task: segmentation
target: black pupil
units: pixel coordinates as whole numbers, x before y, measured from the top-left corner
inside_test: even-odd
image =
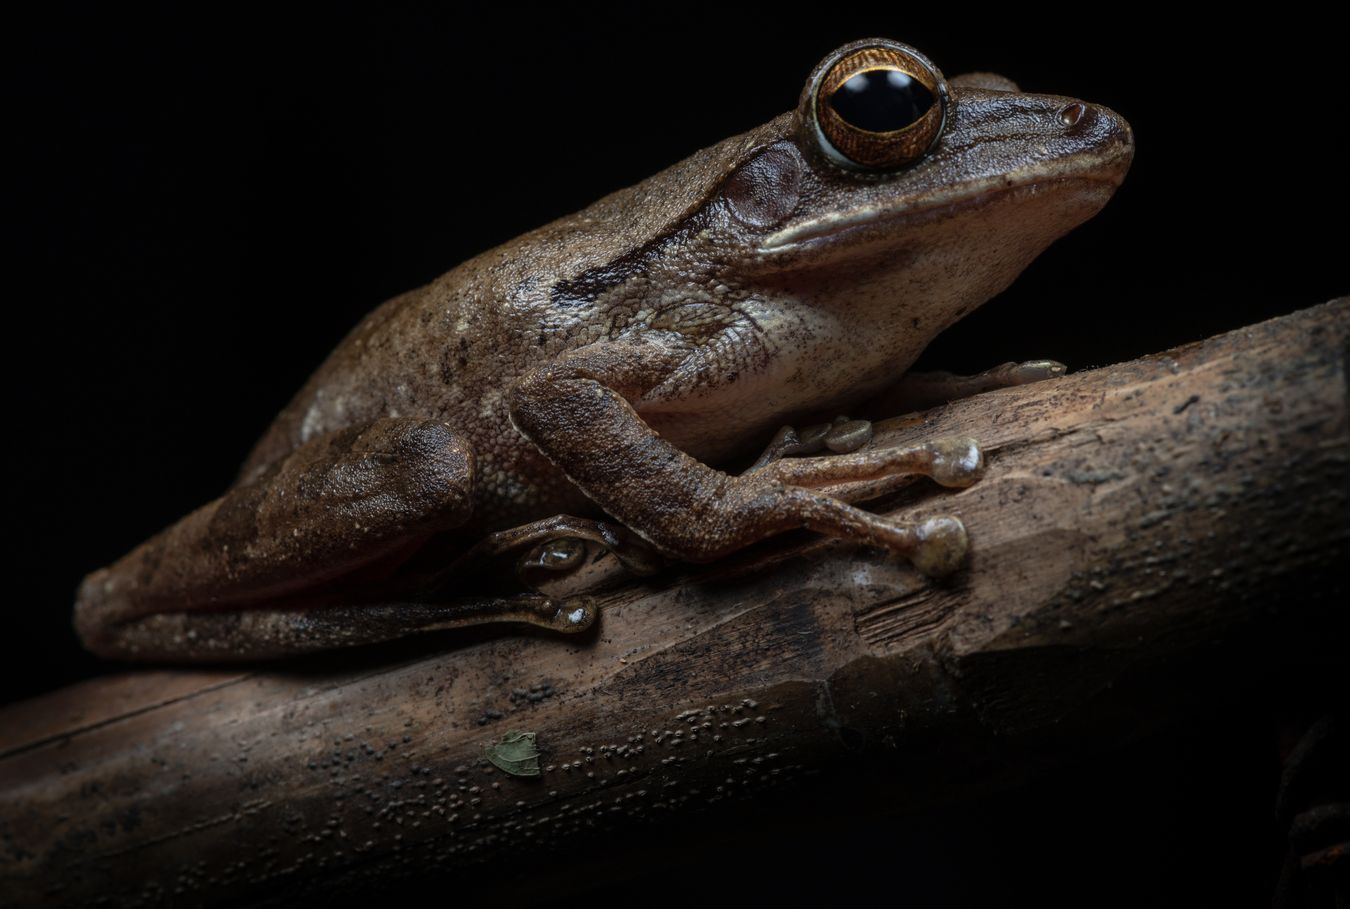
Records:
[[[830,97],[830,105],[845,121],[858,128],[873,132],[890,132],[909,126],[921,118],[932,106],[934,99],[928,88],[911,76],[894,69],[873,69],[856,74],[841,85]]]

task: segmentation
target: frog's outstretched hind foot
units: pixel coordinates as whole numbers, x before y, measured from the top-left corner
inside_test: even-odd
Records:
[[[541,595],[527,594],[511,598],[484,602],[471,602],[461,605],[459,615],[447,617],[445,627],[463,627],[471,625],[511,622],[528,624],[562,634],[576,634],[587,630],[598,620],[599,612],[593,597],[581,595],[558,599]],[[420,630],[433,630],[438,626],[432,625]]]

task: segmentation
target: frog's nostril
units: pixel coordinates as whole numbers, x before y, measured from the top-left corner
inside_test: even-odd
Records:
[[[1060,119],[1064,126],[1071,129],[1079,125],[1087,115],[1088,111],[1086,105],[1080,102],[1075,102],[1065,106],[1060,110],[1059,115]]]

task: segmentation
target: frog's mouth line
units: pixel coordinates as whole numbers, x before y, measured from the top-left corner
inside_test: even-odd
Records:
[[[902,202],[895,205],[868,207],[845,213],[827,215],[769,234],[760,246],[760,253],[771,254],[830,245],[842,238],[895,222],[931,219],[935,216],[983,206],[995,200],[1018,196],[1038,194],[1051,187],[1058,188],[1076,184],[1088,187],[1095,185],[1102,190],[1101,199],[1091,210],[1099,210],[1121,184],[1124,175],[1102,175],[1095,172],[1065,175],[1017,177],[1002,176],[970,186],[957,188],[918,207],[909,207]]]

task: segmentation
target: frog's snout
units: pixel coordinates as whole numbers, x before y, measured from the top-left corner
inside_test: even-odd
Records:
[[[1134,147],[1133,133],[1129,124],[1121,115],[1104,106],[1073,100],[1063,105],[1058,112],[1058,118],[1064,129],[1064,137],[1071,141],[1081,142],[1085,151],[1090,149],[1104,176],[1118,184],[1123,178],[1131,163]]]

